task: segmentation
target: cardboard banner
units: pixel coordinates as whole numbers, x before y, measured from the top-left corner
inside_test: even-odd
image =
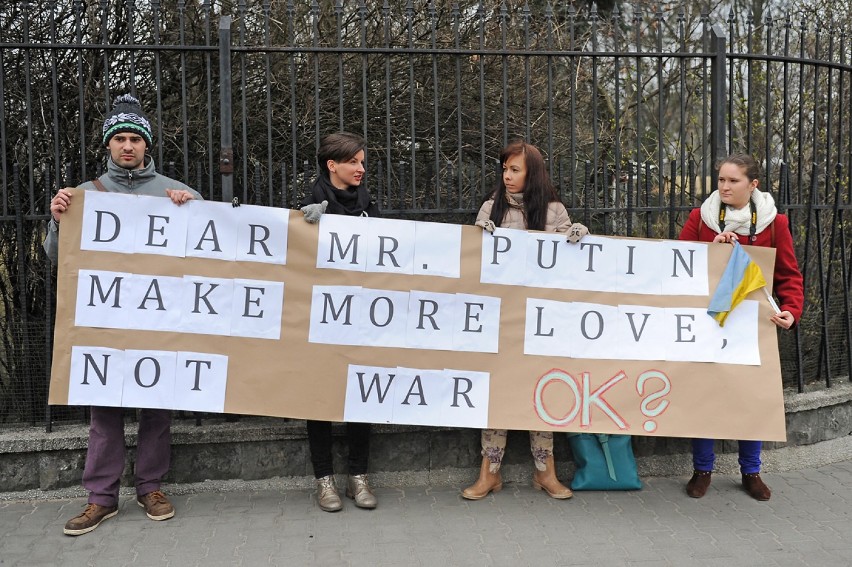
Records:
[[[307,224],[299,211],[196,201],[178,207],[165,198],[77,191],[61,225],[56,329],[49,403],[163,408],[343,421],[742,439],[785,440],[785,420],[775,326],[768,320],[773,310],[760,289],[732,311],[721,328],[706,310],[732,250],[728,245],[587,236],[578,244],[568,244],[563,235],[502,229],[490,234],[476,227],[422,222],[324,215],[318,225]],[[770,281],[775,250],[744,247]]]

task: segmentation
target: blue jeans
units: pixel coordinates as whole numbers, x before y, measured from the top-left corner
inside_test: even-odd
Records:
[[[760,456],[762,445],[762,441],[738,440],[739,448],[739,456],[738,460],[742,474],[751,474],[759,472],[761,463]],[[711,439],[693,439],[692,443],[693,461],[694,469],[698,471],[713,471],[715,459],[714,448],[715,440]]]

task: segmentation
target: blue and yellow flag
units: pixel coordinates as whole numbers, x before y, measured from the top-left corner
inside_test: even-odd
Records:
[[[707,312],[723,327],[728,314],[753,291],[765,286],[766,282],[759,266],[751,260],[749,256],[739,243],[735,241],[733,245],[733,251],[724,272],[711,300]]]

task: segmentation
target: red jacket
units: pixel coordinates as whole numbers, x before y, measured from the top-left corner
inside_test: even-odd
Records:
[[[798,266],[792,239],[789,229],[789,221],[785,214],[777,214],[774,223],[755,236],[755,242],[749,242],[747,237],[739,239],[741,244],[772,247],[773,224],[776,253],[775,267],[773,279],[774,291],[780,302],[780,309],[789,311],[798,323],[802,313],[804,300],[803,289],[803,278]],[[711,229],[701,220],[699,208],[692,210],[679,236],[680,240],[711,242],[719,234]]]

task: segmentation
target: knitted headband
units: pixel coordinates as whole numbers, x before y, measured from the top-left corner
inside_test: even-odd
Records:
[[[138,100],[129,94],[117,96],[113,103],[113,108],[104,121],[103,126],[103,145],[108,145],[111,138],[115,135],[122,132],[130,132],[140,135],[145,141],[148,147],[152,147],[153,141],[150,123],[142,110]]]

